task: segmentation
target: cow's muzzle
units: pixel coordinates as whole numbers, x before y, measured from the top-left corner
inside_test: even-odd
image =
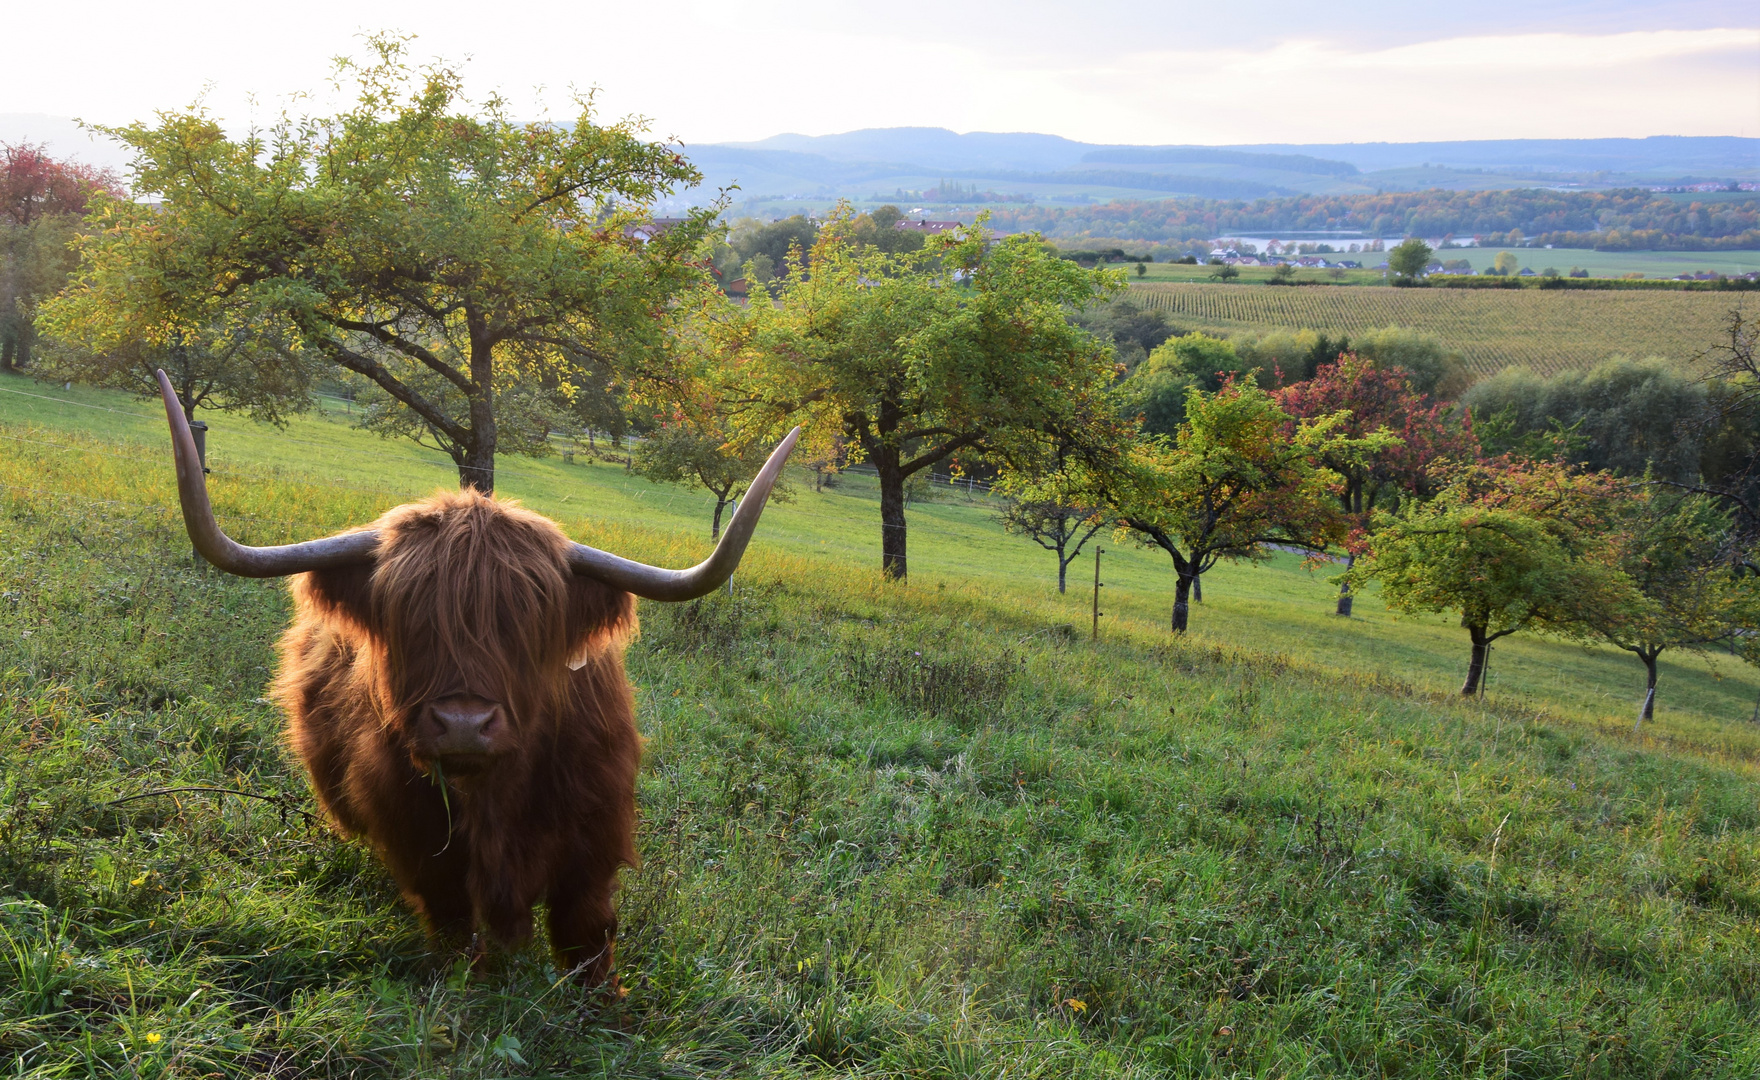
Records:
[[[504,709],[500,704],[472,695],[457,695],[432,700],[422,706],[415,741],[419,756],[439,762],[450,773],[467,773],[486,767],[507,746],[508,724]]]

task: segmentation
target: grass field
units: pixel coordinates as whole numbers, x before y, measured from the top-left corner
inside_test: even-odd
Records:
[[[648,746],[641,791],[643,867],[625,874],[623,965],[629,997],[605,1003],[558,983],[537,949],[473,975],[425,946],[371,856],[306,819],[313,806],[261,694],[287,602],[280,586],[196,572],[176,518],[160,420],[140,401],[0,378],[0,811],[0,1055],[16,1073],[43,1076],[1076,1076],[1747,1077],[1760,1070],[1760,731],[1747,722],[1760,681],[1737,663],[1666,657],[1657,724],[1630,735],[1641,666],[1624,655],[1519,637],[1497,651],[1488,701],[1457,701],[1464,635],[1441,619],[1394,620],[1368,595],[1349,622],[1327,615],[1330,586],[1291,559],[1217,569],[1185,640],[1164,633],[1169,575],[1162,559],[1109,541],[1103,640],[1065,642],[1052,628],[1084,619],[1088,596],[1056,594],[1049,555],[1000,533],[980,497],[913,506],[911,584],[880,583],[875,504],[861,477],[771,508],[733,594],[678,608],[646,604],[630,667]],[[322,534],[453,478],[427,454],[312,416],[279,433],[226,417],[210,421],[216,507],[251,542]],[[588,540],[655,561],[680,562],[706,549],[703,501],[630,478],[614,465],[507,459],[501,486]]]
[[[1756,311],[1757,302],[1750,294],[1635,290],[1581,291],[1559,290],[1340,288],[1283,288],[1197,283],[1134,286],[1130,295],[1182,326],[1228,333],[1286,328],[1309,328],[1335,334],[1357,334],[1369,329],[1394,325],[1429,332],[1460,353],[1474,372],[1485,376],[1510,365],[1524,365],[1542,373],[1592,365],[1618,353],[1633,357],[1660,356],[1687,362],[1716,342],[1730,310]]]
[[[1661,252],[1655,251],[1607,252],[1577,249],[1511,248],[1489,248],[1439,252],[1436,258],[1465,258],[1478,270],[1491,266],[1497,254],[1506,249],[1518,258],[1520,268],[1531,268],[1538,274],[1550,267],[1565,275],[1575,266],[1587,270],[1594,277],[1618,278],[1633,272],[1642,273],[1648,278],[1669,278],[1682,273],[1705,271],[1733,276],[1760,269],[1760,251],[1700,252]]]

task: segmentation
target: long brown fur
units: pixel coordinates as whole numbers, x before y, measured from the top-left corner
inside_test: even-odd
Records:
[[[455,945],[479,931],[509,946],[530,937],[534,904],[547,901],[551,941],[559,964],[595,984],[611,976],[616,922],[613,898],[619,867],[634,864],[634,788],[641,749],[622,654],[636,623],[633,596],[568,571],[566,537],[551,521],[509,503],[461,491],[394,508],[376,523],[383,539],[372,567],[305,573],[292,580],[297,617],[282,638],[275,696],[288,717],[288,740],[307,768],[319,801],[342,833],[367,838],[437,939]],[[410,734],[423,702],[462,692],[503,704],[510,722],[509,749],[481,773],[452,777],[421,757]]]

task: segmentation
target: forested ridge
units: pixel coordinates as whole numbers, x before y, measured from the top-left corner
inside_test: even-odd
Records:
[[[1466,236],[1518,232],[1527,239],[1564,246],[1600,246],[1610,242],[1630,247],[1699,249],[1760,247],[1760,197],[1721,202],[1676,200],[1641,188],[1582,193],[1523,188],[1509,191],[1428,191],[1369,195],[1301,196],[1240,201],[1188,198],[1159,201],[1118,201],[1099,206],[1067,207],[1039,206],[995,210],[992,220],[1000,231],[1040,231],[1051,237],[1090,236],[1147,240],[1205,239],[1229,235],[1303,231],[1359,231],[1373,235]]]

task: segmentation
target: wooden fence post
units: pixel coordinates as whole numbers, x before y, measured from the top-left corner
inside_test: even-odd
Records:
[[[1091,642],[1097,642],[1098,632],[1098,619],[1103,614],[1100,610],[1099,599],[1099,589],[1103,587],[1100,577],[1101,559],[1104,549],[1097,545],[1095,551],[1095,563],[1093,605],[1093,619],[1091,637]]]

